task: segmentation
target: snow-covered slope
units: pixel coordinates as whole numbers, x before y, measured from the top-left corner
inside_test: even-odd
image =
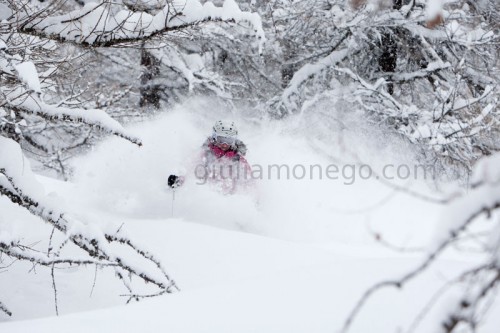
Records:
[[[35,328],[39,332],[102,332],[109,331],[132,332],[156,332],[160,330],[183,332],[328,332],[340,327],[349,310],[364,289],[376,281],[399,275],[418,261],[416,255],[396,256],[386,251],[377,251],[364,247],[340,245],[327,251],[302,244],[297,244],[231,231],[226,231],[174,219],[160,220],[137,220],[129,224],[131,231],[143,241],[147,239],[150,246],[162,259],[182,287],[182,292],[124,307],[120,306],[103,310],[29,321],[14,322],[0,326],[6,332],[26,332]],[[395,331],[399,326],[412,321],[414,312],[425,305],[427,296],[432,295],[440,284],[466,266],[466,260],[456,261],[450,260],[442,262],[421,280],[401,292],[390,290],[382,292],[370,302],[354,332],[380,332]],[[62,298],[60,308],[64,309],[67,304],[76,301]],[[80,286],[88,290],[89,284]],[[103,281],[97,280],[97,287]]]
[[[96,270],[92,267],[70,268],[56,271],[60,317],[38,318],[54,315],[54,300],[50,270],[23,264],[15,265],[0,271],[1,297],[15,314],[0,325],[1,332],[115,332],[158,332],[332,332],[340,329],[349,312],[366,289],[378,281],[398,277],[421,261],[423,252],[394,252],[375,240],[374,236],[395,246],[409,248],[424,247],[438,222],[440,206],[398,191],[374,178],[366,180],[346,174],[338,179],[262,179],[251,192],[226,197],[192,177],[176,192],[175,201],[165,185],[169,173],[188,173],[199,153],[199,148],[217,117],[233,117],[221,109],[220,114],[203,115],[202,110],[221,108],[208,101],[196,101],[131,129],[145,144],[140,148],[118,139],[110,138],[75,163],[76,173],[70,184],[39,176],[47,193],[65,205],[74,215],[97,226],[110,224],[125,228],[132,237],[156,255],[181,288],[181,292],[124,306],[123,289],[106,270]],[[240,136],[249,146],[248,160],[255,165],[285,164],[289,166],[318,164],[324,167],[333,163],[340,168],[355,163],[366,163],[378,171],[386,164],[413,164],[411,151],[403,143],[363,125],[354,115],[341,115],[331,124],[326,117],[315,117],[304,114],[282,122],[265,125],[253,117],[235,119],[240,125]],[[469,267],[480,254],[458,254],[450,252],[427,272],[402,290],[386,289],[377,294],[369,301],[352,328],[352,332],[393,332],[402,327],[407,328],[440,288],[459,272]],[[41,248],[50,232],[38,221],[0,197],[0,224],[12,226],[10,232],[25,235],[25,241]],[[443,306],[439,302],[417,328],[418,332],[429,332]],[[422,181],[393,179],[392,183],[434,196]],[[499,319],[489,316],[486,327],[500,327]]]
[[[36,320],[5,323],[0,326],[4,332],[26,332],[36,328],[36,332],[104,332],[108,331],[133,332],[155,332],[159,330],[181,332],[329,332],[339,328],[362,291],[378,280],[398,276],[418,262],[417,255],[394,255],[387,251],[378,251],[365,247],[341,245],[333,247],[327,251],[303,244],[298,244],[237,232],[223,230],[191,223],[178,219],[127,221],[131,232],[143,241],[147,240],[152,250],[161,257],[182,288],[179,293],[126,306],[119,306],[102,310]],[[427,296],[435,292],[441,281],[452,276],[466,265],[466,261],[442,261],[432,272],[403,292],[388,290],[381,293],[370,302],[354,332],[389,332],[412,320],[414,312],[425,305]],[[61,297],[60,309],[64,309],[78,300]],[[87,281],[79,287],[88,290],[90,286]],[[103,282],[98,277],[97,288]]]

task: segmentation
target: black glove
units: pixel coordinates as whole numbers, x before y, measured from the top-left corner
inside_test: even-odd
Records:
[[[168,178],[168,183],[167,181],[168,186],[172,188],[176,188],[180,186],[182,183],[182,178],[181,178],[178,176],[174,175],[170,175]]]

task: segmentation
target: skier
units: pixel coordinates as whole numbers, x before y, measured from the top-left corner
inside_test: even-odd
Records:
[[[220,183],[224,193],[234,193],[237,184],[249,181],[251,169],[249,164],[244,157],[247,150],[246,146],[242,141],[238,139],[238,132],[234,121],[219,120],[214,124],[212,135],[208,137],[202,146],[201,163],[198,164],[197,168],[201,166],[204,168],[203,177],[207,180]],[[175,175],[170,175],[168,179],[168,186],[175,188],[181,185],[184,179]],[[201,176],[197,174],[198,179]]]
[[[235,161],[240,161],[244,164],[248,165],[244,157],[247,150],[246,146],[242,141],[237,138],[238,132],[236,126],[233,121],[227,121],[219,120],[214,124],[212,136],[208,137],[202,147],[203,149],[203,161],[207,166],[216,160],[221,159],[227,159]]]

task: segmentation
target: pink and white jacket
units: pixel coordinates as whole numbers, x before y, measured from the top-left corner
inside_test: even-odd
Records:
[[[202,160],[205,166],[209,166],[211,164],[215,162],[225,162],[223,161],[231,162],[229,161],[237,162],[249,172],[252,170],[248,162],[244,156],[246,153],[246,146],[241,140],[236,140],[235,144],[225,151],[216,145],[213,138],[209,137],[203,145]]]

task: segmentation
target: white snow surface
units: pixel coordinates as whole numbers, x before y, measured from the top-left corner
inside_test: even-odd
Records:
[[[430,20],[434,19],[443,12],[443,8],[444,0],[428,0],[426,6],[426,15],[428,20]]]
[[[40,82],[36,68],[32,61],[27,61],[29,62],[24,62],[13,66],[18,73],[19,78],[32,90],[38,93],[41,93],[41,87]]]
[[[0,136],[0,156],[3,156],[0,160],[0,169],[5,170],[8,175],[13,178],[17,185],[22,188],[25,192],[35,196],[39,196],[43,197],[44,193],[44,189],[36,179],[31,170],[29,160],[25,158],[18,143],[10,139]],[[10,188],[12,186],[3,175],[0,178],[0,185]]]
[[[217,118],[233,118],[239,126],[240,137],[249,147],[247,158],[251,164],[326,165],[334,163],[340,168],[355,164],[354,156],[361,156],[363,162],[378,170],[386,164],[414,164],[412,153],[405,144],[363,124],[353,111],[341,119],[347,126],[352,121],[359,125],[346,132],[331,128],[327,119],[304,114],[278,122],[260,122],[257,116],[238,117],[210,100],[194,100],[149,121],[126,129],[142,139],[143,147],[138,147],[119,138],[110,138],[76,161],[74,180],[66,183],[38,175],[48,197],[56,198],[75,218],[97,228],[121,227],[129,236],[155,254],[180,288],[180,292],[124,306],[124,289],[108,270],[91,267],[56,269],[60,317],[55,316],[50,269],[19,264],[0,270],[1,301],[14,313],[12,319],[0,314],[0,332],[258,332],[335,332],[340,330],[349,312],[366,289],[379,281],[400,277],[421,262],[426,252],[396,252],[375,241],[372,232],[395,246],[411,249],[426,247],[440,221],[442,206],[419,200],[373,179],[351,181],[347,173],[337,179],[261,180],[252,191],[229,196],[220,194],[208,185],[199,185],[189,171],[196,162],[200,147]],[[351,332],[394,332],[411,325],[420,311],[445,283],[476,263],[481,254],[449,251],[418,279],[399,290],[385,288],[370,299],[351,328]],[[39,220],[0,196],[0,239],[24,236],[22,241],[42,250],[51,230]],[[434,332],[436,322],[447,307],[448,298],[431,306],[428,315],[416,325],[416,332]],[[165,185],[169,173],[186,174],[186,183],[173,195]],[[438,196],[421,180],[391,181],[430,196]],[[494,332],[500,325],[499,316],[488,315],[482,323],[485,332]],[[4,141],[0,156],[17,156],[18,150]],[[497,301],[489,313],[499,313]],[[1,160],[4,165],[14,166],[12,162]],[[208,115],[202,110],[218,110]]]

